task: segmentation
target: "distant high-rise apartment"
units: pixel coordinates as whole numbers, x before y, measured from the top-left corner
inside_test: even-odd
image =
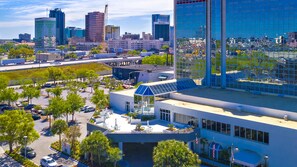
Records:
[[[142,39],[145,40],[152,40],[153,39],[151,34],[149,33],[142,32]]]
[[[166,15],[154,14],[152,16],[152,34],[154,39],[158,39],[162,38],[165,41],[169,41],[169,35],[170,19],[170,15]]]
[[[85,18],[86,34],[86,41],[89,42],[103,42],[105,37],[104,38],[105,18],[105,14],[100,12],[91,12],[93,13],[88,13]]]
[[[85,30],[80,28],[74,27],[69,27],[65,28],[66,39],[72,38],[73,37],[84,38],[85,36]]]
[[[54,18],[56,18],[56,41],[58,45],[64,45],[66,43],[65,28],[65,13],[60,10],[62,9],[57,8],[53,10],[50,10],[49,17]]]
[[[55,18],[51,18],[45,17],[43,18],[36,18],[35,21],[35,48],[38,50],[45,50],[54,49],[56,46],[56,20]]]
[[[19,41],[22,42],[22,41],[29,42],[31,41],[31,34],[23,33],[25,34],[19,34]]]
[[[212,0],[208,11],[207,8],[207,1],[203,0],[175,0],[175,37],[176,35],[175,72],[177,78],[191,78],[199,81],[208,86],[242,89],[249,91],[265,92],[283,95],[297,95],[297,56],[296,52],[291,52],[297,48],[296,41],[297,21],[297,1],[281,0],[227,0],[224,10],[221,10],[221,0]]]
[[[112,25],[109,25],[105,26],[105,40],[114,39],[118,39],[116,40],[120,39],[120,28],[121,27]]]
[[[134,34],[126,32],[125,31],[125,35],[124,33],[122,39],[126,39],[139,40],[140,38],[140,34]]]

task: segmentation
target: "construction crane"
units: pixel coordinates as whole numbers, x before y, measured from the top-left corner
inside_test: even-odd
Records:
[[[108,0],[105,6],[104,17],[104,40],[106,40],[106,27],[108,23]]]

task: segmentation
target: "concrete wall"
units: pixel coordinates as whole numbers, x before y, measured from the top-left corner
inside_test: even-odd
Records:
[[[269,167],[275,167],[286,166],[290,167],[296,166],[297,144],[296,140],[297,138],[297,130],[280,127],[246,120],[240,119],[209,113],[203,112],[197,110],[178,107],[173,105],[167,104],[161,101],[157,101],[155,104],[155,112],[158,119],[160,115],[159,108],[170,110],[171,112],[171,119],[173,122],[173,114],[176,113],[192,116],[199,119],[199,127],[202,127],[202,118],[220,122],[227,123],[231,125],[231,135],[227,135],[205,129],[201,129],[201,137],[206,138],[210,141],[214,141],[221,144],[225,148],[229,147],[233,144],[234,146],[239,148],[239,150],[244,149],[251,150],[258,153],[263,158],[265,154],[269,156],[268,164],[269,162]],[[256,130],[264,131],[269,133],[269,144],[266,144],[248,140],[237,137],[234,137],[234,126],[239,126]]]
[[[134,109],[134,97],[128,96],[129,95],[120,94],[116,92],[111,92],[110,95],[110,104],[111,108],[115,111],[114,112],[121,114],[127,113],[125,109],[125,106],[126,102],[130,102],[130,108],[132,112]]]

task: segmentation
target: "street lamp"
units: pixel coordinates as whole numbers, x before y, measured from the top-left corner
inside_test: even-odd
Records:
[[[24,137],[25,145],[24,149],[25,153],[25,159],[26,157],[27,147],[26,149],[27,145],[26,147],[27,143],[27,138],[29,137],[25,136]]]
[[[234,147],[232,142],[231,148],[231,152],[230,163],[230,167],[232,167],[234,162],[234,153],[238,151],[239,150],[238,147]]]
[[[269,158],[268,154],[267,156],[266,154],[264,157],[265,162],[264,167],[267,167],[268,166],[267,161]]]

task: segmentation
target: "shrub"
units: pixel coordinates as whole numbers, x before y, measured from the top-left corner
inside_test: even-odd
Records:
[[[138,114],[139,113],[134,112],[130,112],[126,115],[128,116],[133,118],[133,119],[137,118]]]
[[[147,121],[156,119],[157,118],[153,115],[144,115],[141,117],[141,121]]]
[[[23,165],[25,167],[39,167],[39,166],[35,164],[35,163],[30,160],[25,158],[19,154],[18,155],[19,149],[15,149],[14,151],[13,149],[13,152],[9,154],[9,153],[7,150],[6,153],[8,155],[16,161]]]

